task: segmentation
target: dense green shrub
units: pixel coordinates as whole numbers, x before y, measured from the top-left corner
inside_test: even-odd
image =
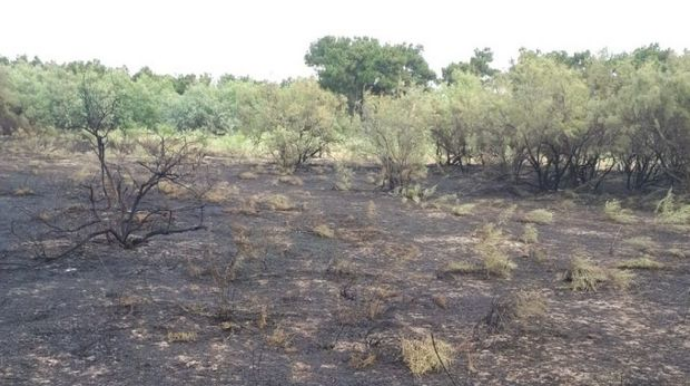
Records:
[[[410,89],[404,94],[396,98],[376,96],[370,96],[365,99],[362,122],[363,132],[371,143],[373,152],[383,167],[384,184],[389,190],[407,186],[410,181],[415,170],[423,166],[427,150],[425,145],[428,137],[428,106],[426,96],[419,89]]]

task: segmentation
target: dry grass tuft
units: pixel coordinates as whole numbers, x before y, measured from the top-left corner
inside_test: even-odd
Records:
[[[564,280],[570,282],[570,289],[580,291],[594,291],[604,284],[608,284],[615,289],[624,290],[630,287],[631,283],[634,278],[632,274],[615,269],[609,269],[597,266],[590,258],[581,254],[576,254],[571,260],[570,266],[563,276]]]
[[[627,209],[623,209],[619,200],[613,200],[605,202],[604,212],[607,218],[612,221],[621,224],[631,224],[638,220],[633,216],[631,211]]]
[[[211,203],[222,203],[231,200],[234,196],[238,196],[240,192],[238,186],[232,185],[225,181],[224,181],[215,185],[209,190],[204,194],[204,200]]]
[[[627,290],[631,285],[636,275],[628,271],[620,270],[609,270],[609,277],[612,287],[619,290]]]
[[[549,224],[553,223],[553,213],[547,210],[543,209],[536,209],[525,214],[522,218],[523,222],[539,224]]]
[[[444,310],[448,308],[448,302],[447,297],[441,294],[437,294],[432,296],[432,300],[436,306]]]
[[[591,259],[582,255],[575,255],[571,260],[569,269],[566,272],[564,276],[564,280],[570,282],[570,288],[574,290],[581,290],[594,291],[601,283],[606,282],[609,277],[606,270],[594,264]]]
[[[617,268],[622,269],[652,270],[656,270],[664,268],[664,265],[648,256],[644,256],[639,258],[638,258],[621,262],[617,264]]]
[[[332,229],[326,224],[321,224],[314,227],[313,232],[317,235],[322,238],[334,238],[335,236],[335,231]]]
[[[356,276],[357,272],[356,266],[352,263],[346,260],[342,259],[334,259],[329,265],[326,270],[326,273],[339,277],[352,277]]]
[[[281,183],[294,186],[301,186],[304,184],[302,179],[296,176],[290,175],[279,176],[278,181]]]
[[[385,312],[386,308],[385,302],[381,299],[372,299],[367,301],[365,307],[365,313],[368,320],[373,321],[379,319],[381,315]]]
[[[236,176],[241,180],[255,180],[260,177],[255,174],[257,173],[249,172],[243,172]]]
[[[502,244],[507,240],[501,229],[490,223],[483,226],[479,233],[480,240],[475,247],[476,252],[481,256],[484,272],[489,276],[493,276],[503,278],[509,278],[514,270],[517,266],[504,252]]]
[[[239,174],[238,177],[240,180],[256,180],[258,177],[258,175],[253,172],[249,171],[247,171]]]
[[[518,266],[513,262],[504,254],[498,250],[494,250],[483,255],[484,270],[488,276],[493,276],[503,278],[510,278],[513,270]]]
[[[534,244],[538,242],[539,233],[536,227],[532,224],[525,224],[523,228],[523,233],[521,237],[521,241],[526,244]]]
[[[176,199],[184,199],[190,197],[192,193],[189,188],[185,187],[185,186],[167,181],[161,181],[158,185],[159,192],[171,198]]]
[[[173,332],[171,331],[167,333],[167,339],[169,343],[180,343],[193,342],[197,340],[198,336],[196,332],[191,331],[187,332],[188,331]]]
[[[35,194],[35,193],[31,188],[24,186],[22,187],[17,188],[13,191],[13,195],[18,197],[31,196]]]
[[[454,360],[453,356],[455,351],[450,344],[438,339],[432,340],[430,336],[422,339],[416,338],[405,338],[401,339],[401,347],[403,360],[413,375],[418,376],[431,372],[442,370],[444,366],[448,367]]]
[[[140,296],[134,295],[123,295],[118,297],[116,302],[119,307],[123,307],[130,308],[142,305],[150,303],[149,299]]]
[[[257,207],[257,202],[256,198],[252,196],[245,199],[241,199],[238,204],[237,208],[228,208],[224,211],[232,213],[237,213],[248,216],[255,216],[259,214],[259,211]]]
[[[366,212],[366,216],[369,221],[371,221],[375,220],[378,214],[377,208],[375,203],[372,199],[367,203]]]
[[[515,296],[515,304],[514,309],[515,315],[518,319],[523,320],[542,317],[546,314],[547,308],[546,298],[541,292],[534,290],[529,291],[519,291]]]
[[[497,224],[502,225],[503,225],[509,222],[513,217],[518,207],[516,204],[512,204],[500,212],[497,219]]]
[[[493,301],[491,308],[484,321],[491,332],[499,331],[503,331],[516,324],[525,324],[530,321],[536,320],[545,317],[547,310],[547,304],[545,296],[541,292],[534,290],[528,291],[520,291],[503,296]]]
[[[439,272],[437,276],[440,278],[456,275],[468,274],[472,274],[482,272],[482,267],[468,262],[450,262],[445,265]]]
[[[289,347],[292,341],[293,337],[285,331],[282,327],[277,327],[279,328],[274,329],[271,335],[266,336],[266,342],[269,346],[281,348],[285,349]]]
[[[257,315],[256,322],[257,327],[261,330],[265,329],[268,324],[268,311],[267,306],[263,305],[265,306],[261,306],[259,311]]]
[[[628,247],[641,252],[648,252],[655,249],[659,249],[659,245],[648,236],[642,236],[638,237],[633,237],[626,240],[622,243]]]
[[[678,248],[670,248],[665,252],[669,255],[676,258],[683,259],[687,258],[690,254],[689,252]]]
[[[456,216],[462,217],[463,216],[471,215],[476,206],[476,204],[470,203],[466,203],[464,204],[454,205],[451,209],[451,213]]]
[[[351,169],[339,163],[335,165],[335,174],[336,180],[334,184],[334,189],[340,191],[349,191],[352,187],[352,181],[354,178],[354,173]]]
[[[407,187],[399,188],[398,192],[402,198],[403,202],[407,202],[409,200],[416,204],[420,204],[427,201],[434,195],[436,190],[436,186],[428,188],[423,187],[419,184],[415,184]]]
[[[273,195],[268,195],[261,198],[260,202],[267,206],[270,210],[275,211],[292,211],[297,210],[296,204],[288,197],[284,195],[280,194],[271,194]]]
[[[76,172],[71,174],[70,175],[69,177],[71,181],[78,183],[82,183],[87,181],[95,176],[96,174],[95,170],[91,167],[83,167]]]
[[[360,370],[371,367],[375,364],[377,358],[375,354],[371,353],[362,353],[356,352],[351,355],[349,362],[349,366],[356,370]]]
[[[676,225],[685,225],[690,224],[690,204],[683,204],[676,202],[678,201],[676,196],[670,188],[665,197],[658,203],[655,211],[657,215],[657,220],[659,223]]]

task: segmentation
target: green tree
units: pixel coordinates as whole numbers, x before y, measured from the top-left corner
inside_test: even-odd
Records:
[[[481,77],[491,77],[498,73],[498,70],[491,67],[493,60],[493,51],[489,48],[482,49],[475,49],[473,57],[471,58],[469,62],[454,62],[442,69],[442,78],[444,82],[451,84],[455,81],[453,74],[457,71],[467,73]]]
[[[678,58],[673,57],[663,64],[655,60],[648,61],[633,70],[620,74],[623,79],[623,84],[614,99],[615,103],[614,107],[622,128],[622,135],[614,149],[622,169],[628,177],[628,188],[639,189],[651,184],[665,180],[673,184],[681,184],[690,182],[690,158],[687,151],[690,144],[690,58],[685,55]],[[638,65],[637,59],[633,57],[629,66],[634,68]]]
[[[350,113],[361,112],[361,103],[366,92],[375,95],[391,95],[407,87],[415,85],[424,85],[435,79],[435,74],[430,69],[422,55],[423,47],[406,44],[381,44],[378,40],[366,37],[357,37],[353,38],[326,36],[313,43],[305,57],[306,64],[316,69],[320,85],[326,89],[344,95],[347,99]]]
[[[557,190],[566,179],[567,174],[573,171],[573,163],[577,155],[588,142],[588,114],[589,90],[580,75],[564,65],[546,57],[524,53],[509,74],[512,84],[512,124],[515,128],[527,161],[535,173],[538,187],[543,190]]]
[[[4,67],[0,64],[0,134],[4,135],[8,135],[10,134],[19,127],[25,125],[25,121],[21,119],[21,112],[11,101],[11,97],[8,85],[8,76]]]

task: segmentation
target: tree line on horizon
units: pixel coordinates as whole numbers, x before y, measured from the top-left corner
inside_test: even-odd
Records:
[[[327,151],[329,146],[350,137],[366,139],[366,149],[382,163],[388,188],[404,187],[429,154],[424,142],[434,146],[437,161],[462,167],[471,164],[498,167],[508,178],[533,184],[542,190],[583,187],[599,188],[612,170],[624,173],[627,187],[633,190],[655,185],[686,185],[690,176],[690,60],[689,52],[678,53],[654,43],[624,54],[522,50],[506,72],[492,67],[493,53],[489,48],[477,49],[468,61],[451,63],[437,77],[423,57],[423,47],[409,44],[383,44],[373,38],[324,37],[311,44],[304,62],[316,71],[316,79],[289,79],[276,83],[226,75],[215,80],[208,75],[158,75],[146,67],[132,74],[125,68],[110,68],[96,61],[60,64],[22,57],[11,60],[0,56],[0,132],[8,134],[20,129],[82,130],[89,117],[85,95],[102,101],[113,110],[107,124],[120,129],[143,128],[151,131],[165,128],[179,132],[198,130],[217,135],[241,133],[268,145],[269,152],[287,169],[292,169]]]

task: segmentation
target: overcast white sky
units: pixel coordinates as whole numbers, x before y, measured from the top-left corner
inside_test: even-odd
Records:
[[[302,60],[310,43],[325,35],[368,35],[387,42],[406,42],[424,45],[426,59],[435,71],[453,61],[469,59],[475,47],[491,47],[496,54],[496,65],[505,68],[521,47],[546,50],[563,49],[570,51],[589,49],[595,51],[606,47],[613,51],[630,50],[653,41],[680,51],[690,45],[690,7],[680,0],[628,1],[598,0],[540,0],[439,1],[435,0],[397,1],[357,0],[319,1],[315,0],[177,1],[119,0],[3,0],[0,4],[0,55],[12,57],[22,54],[60,62],[98,58],[107,65],[125,65],[134,72],[146,64],[155,71],[174,74],[207,72],[216,76],[226,73],[273,80],[312,74]]]

